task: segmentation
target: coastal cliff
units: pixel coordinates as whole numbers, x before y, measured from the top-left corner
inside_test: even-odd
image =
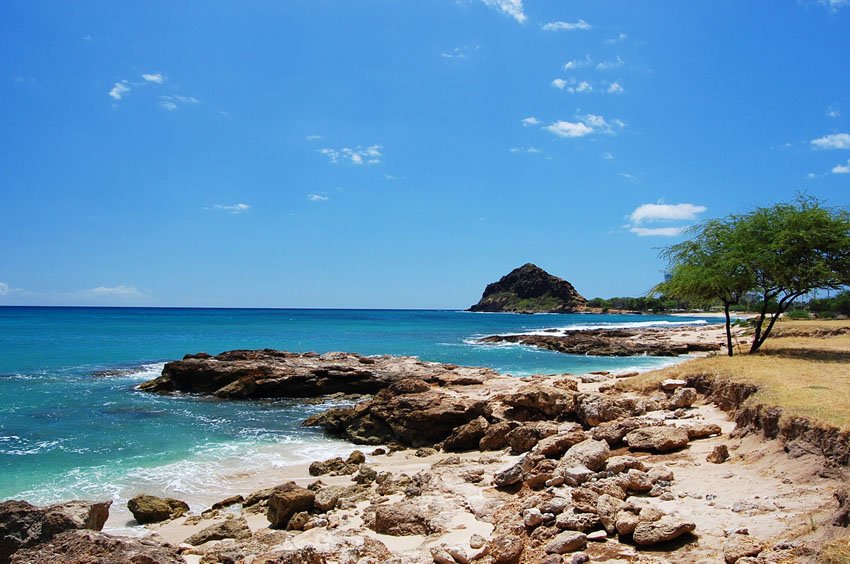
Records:
[[[584,309],[586,301],[568,281],[550,274],[532,263],[527,263],[509,273],[496,282],[487,285],[480,301],[468,309],[474,312],[554,313],[569,313]]]

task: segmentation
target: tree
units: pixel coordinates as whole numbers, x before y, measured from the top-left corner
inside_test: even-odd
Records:
[[[846,209],[826,207],[815,198],[799,195],[794,202],[758,208],[746,214],[735,214],[700,224],[691,230],[691,239],[665,249],[661,254],[670,261],[671,277],[655,289],[668,295],[689,300],[719,301],[724,305],[728,351],[732,356],[730,307],[751,291],[757,296],[755,327],[750,353],[757,352],[769,336],[778,318],[800,297],[816,289],[828,288],[837,289],[850,284],[850,214]]]

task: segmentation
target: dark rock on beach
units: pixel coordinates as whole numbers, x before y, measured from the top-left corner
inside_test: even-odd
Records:
[[[586,301],[569,282],[548,273],[534,264],[528,263],[512,271],[497,282],[487,285],[480,301],[468,309],[474,312],[562,313],[574,312],[584,308]]]
[[[183,501],[171,498],[162,498],[150,495],[141,494],[136,496],[128,501],[127,505],[137,522],[141,524],[154,523],[176,518],[181,516],[189,511],[189,506]]]

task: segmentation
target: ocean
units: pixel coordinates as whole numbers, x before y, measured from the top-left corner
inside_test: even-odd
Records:
[[[714,319],[655,316],[572,314],[517,315],[431,310],[341,310],[0,307],[0,499],[24,499],[40,505],[74,498],[114,500],[110,529],[125,529],[127,524],[126,500],[140,492],[167,495],[186,500],[196,510],[228,495],[250,492],[241,489],[263,477],[273,486],[275,475],[296,464],[350,452],[353,445],[327,437],[319,430],[299,427],[304,418],[329,406],[294,400],[226,402],[194,396],[164,397],[135,391],[137,384],[157,376],[165,362],[196,352],[216,353],[239,348],[272,348],[301,352],[351,351],[366,354],[414,355],[424,360],[488,367],[517,376],[539,373],[582,373],[595,370],[645,370],[678,361],[667,358],[636,357],[618,358],[560,354],[518,345],[482,345],[474,342],[477,337],[494,334],[531,332],[554,328],[631,327],[713,323]]]

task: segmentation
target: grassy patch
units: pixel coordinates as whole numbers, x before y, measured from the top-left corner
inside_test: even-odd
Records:
[[[850,536],[846,536],[834,539],[824,545],[817,559],[818,564],[846,564],[850,563]]]
[[[656,390],[660,381],[667,378],[685,378],[689,376],[706,374],[728,380],[755,384],[760,390],[747,401],[782,408],[785,416],[803,416],[844,429],[850,428],[850,334],[823,336],[797,336],[767,340],[762,353],[755,355],[739,355],[734,357],[716,356],[695,360],[621,381],[618,388],[645,391]],[[798,327],[806,323],[805,330],[813,335],[821,335],[824,329],[833,329],[839,324],[850,327],[850,322],[805,321],[782,323],[783,327]]]

